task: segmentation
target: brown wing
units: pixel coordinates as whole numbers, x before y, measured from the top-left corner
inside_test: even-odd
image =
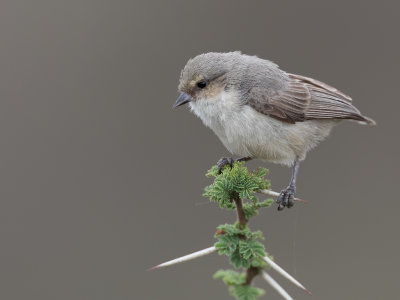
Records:
[[[369,123],[372,121],[361,115],[360,111],[352,105],[351,98],[334,88],[324,83],[304,76],[289,74],[290,81],[287,87],[270,95],[262,88],[253,88],[250,92],[250,98],[248,104],[259,112],[289,123],[292,123],[315,119],[353,119]]]

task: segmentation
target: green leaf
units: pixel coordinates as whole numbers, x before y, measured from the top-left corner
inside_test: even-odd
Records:
[[[218,237],[218,241],[214,245],[217,250],[219,255],[224,255],[231,256],[233,253],[238,247],[239,242],[239,238],[232,236],[226,235],[222,235]]]
[[[245,277],[246,277],[245,273],[239,273],[235,271],[231,270],[219,270],[214,274],[213,278],[216,279],[222,279],[225,284],[229,286],[232,285],[243,285],[246,281]]]
[[[254,216],[258,214],[258,208],[254,205],[249,203],[245,203],[244,205],[243,203],[243,210],[245,214],[246,219],[249,219]]]
[[[258,199],[255,193],[260,190],[269,188],[270,184],[269,181],[264,178],[267,173],[266,169],[259,168],[255,171],[249,172],[247,168],[244,166],[244,162],[235,162],[232,167],[225,166],[221,174],[218,174],[218,167],[214,166],[207,172],[206,176],[214,178],[214,182],[205,188],[204,196],[209,198],[213,202],[218,202],[221,208],[230,209],[234,209],[235,205],[232,200],[236,194],[243,200],[247,199],[250,200],[254,207],[250,208],[250,206],[246,207],[249,217],[256,215],[255,209],[266,206],[265,203],[261,205],[258,201]]]
[[[206,174],[207,177],[217,177],[218,175],[218,166],[213,166]]]
[[[225,234],[230,235],[236,235],[240,233],[241,233],[241,231],[238,227],[237,223],[233,224],[227,224],[219,225],[217,228],[217,229],[225,232]]]
[[[239,250],[240,254],[243,259],[248,260],[252,259],[256,257],[263,257],[266,255],[264,246],[259,242],[253,239],[249,239],[245,240],[241,240],[239,243]]]
[[[231,254],[230,259],[230,261],[232,265],[236,268],[241,268],[241,267],[245,268],[249,268],[251,264],[250,265],[250,261],[244,258],[241,254],[239,248],[238,248]]]
[[[269,266],[262,258],[258,257],[254,257],[251,261],[251,264],[253,267],[265,269],[263,268],[269,268]]]
[[[261,207],[268,207],[270,206],[275,202],[274,199],[267,199],[263,201],[258,203],[258,206]]]
[[[235,286],[231,286],[229,289],[230,293],[238,300],[255,300],[259,297],[263,295],[264,295],[265,291],[259,288],[249,285],[239,285]]]
[[[263,235],[261,231],[255,231],[251,233],[251,238],[255,239],[264,240],[264,239]]]
[[[247,227],[240,229],[237,223],[233,224],[224,224],[217,227],[217,233],[215,236],[218,240],[214,245],[218,251],[218,255],[226,255],[230,257],[231,264],[236,268],[242,267],[247,268],[250,266],[263,266],[266,264],[256,258],[265,256],[265,251],[264,246],[256,239],[263,239],[262,233],[259,231],[251,232],[249,228]]]

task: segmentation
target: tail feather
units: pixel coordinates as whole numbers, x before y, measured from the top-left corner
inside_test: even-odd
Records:
[[[366,125],[376,125],[376,122],[372,119],[368,117],[361,115],[359,116],[361,117],[358,121],[359,124]]]

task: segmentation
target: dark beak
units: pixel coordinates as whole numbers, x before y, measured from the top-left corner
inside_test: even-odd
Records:
[[[175,108],[182,105],[187,103],[193,100],[193,99],[189,94],[182,92],[177,99],[174,105],[173,104],[173,108]]]

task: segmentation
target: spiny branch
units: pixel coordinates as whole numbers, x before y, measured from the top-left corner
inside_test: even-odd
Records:
[[[269,181],[264,178],[267,171],[264,169],[260,169],[256,172],[249,172],[241,163],[235,163],[230,170],[226,170],[221,174],[217,173],[214,166],[206,175],[215,178],[214,183],[207,187],[205,195],[212,201],[218,202],[222,208],[235,209],[237,213],[237,224],[227,224],[219,226],[216,235],[218,242],[213,246],[160,264],[149,269],[153,270],[191,260],[216,252],[230,256],[231,262],[236,268],[245,267],[245,274],[236,272],[231,270],[220,270],[214,276],[214,278],[221,278],[230,288],[232,295],[239,299],[243,299],[247,295],[251,295],[253,300],[258,296],[262,295],[263,291],[252,286],[252,281],[257,275],[261,275],[283,298],[290,300],[291,296],[263,269],[268,266],[261,264],[259,259],[263,259],[270,267],[279,273],[284,277],[308,293],[311,294],[308,290],[289,274],[267,256],[265,258],[265,250],[262,244],[255,240],[262,238],[261,232],[251,232],[247,226],[249,219],[257,213],[257,209],[261,207],[266,207],[270,205],[271,201],[258,202],[258,198],[253,193],[260,193],[278,198],[279,193],[265,189],[269,187]],[[252,200],[251,202],[244,204],[242,198]],[[307,202],[301,199],[295,198],[295,201]],[[219,234],[227,234],[221,238]],[[234,249],[230,246],[234,244]]]
[[[233,199],[235,203],[237,212],[239,228],[241,229],[245,228],[248,222],[246,218],[245,213],[243,209],[243,205],[242,200],[237,192],[235,192]],[[246,271],[246,281],[245,285],[250,285],[254,277],[258,275],[260,270],[260,269],[256,267],[250,266]],[[243,236],[240,238],[247,239],[245,238],[247,237]]]
[[[177,264],[198,258],[207,255],[208,255],[218,251],[214,246],[208,248],[174,259],[163,263],[148,269],[150,271]],[[272,269],[279,273],[284,277],[306,292],[311,295],[311,293],[299,282],[281,267],[267,256],[264,259]],[[255,276],[259,274],[259,270],[256,268],[253,269],[257,269],[257,273],[250,267],[247,272],[246,277],[246,284],[250,284],[252,280]],[[266,280],[270,285],[280,293],[277,287],[278,285],[274,279],[275,285],[271,280]],[[265,270],[262,274],[265,280]],[[267,277],[270,278],[269,274]],[[290,297],[286,299],[291,299]]]
[[[243,209],[243,205],[242,200],[237,192],[235,192],[232,200],[235,202],[237,213],[238,218],[239,228],[243,229],[247,224],[248,220],[247,220]]]

